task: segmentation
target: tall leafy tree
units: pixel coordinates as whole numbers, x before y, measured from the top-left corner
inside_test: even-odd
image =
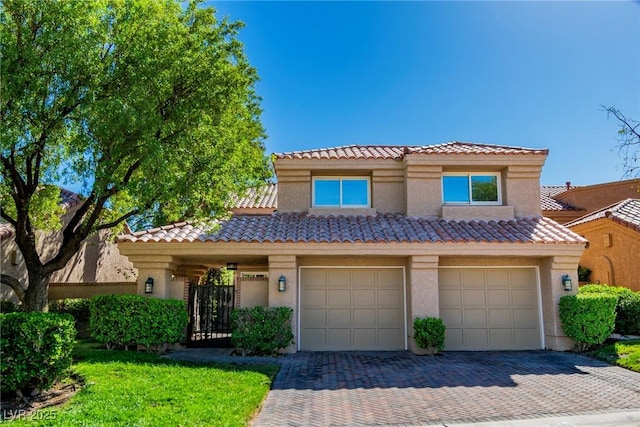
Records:
[[[635,120],[627,117],[618,109],[614,107],[603,107],[609,116],[613,116],[618,122],[620,127],[618,131],[618,135],[619,143],[618,148],[620,157],[622,158],[625,177],[634,177],[640,175],[640,121]]]
[[[207,217],[225,212],[229,195],[265,181],[271,174],[264,150],[264,131],[260,121],[261,111],[255,89],[257,74],[246,58],[242,44],[236,39],[241,23],[217,19],[213,9],[201,7],[195,0],[185,5],[173,0],[4,0],[0,5],[0,171],[0,217],[15,228],[15,240],[26,262],[29,283],[20,283],[14,278],[2,274],[2,281],[22,295],[24,308],[34,311],[47,310],[48,285],[51,274],[65,266],[87,237],[100,230],[114,228],[134,219],[155,222]],[[59,223],[59,183],[83,183],[83,200],[67,224]],[[56,252],[45,259],[36,246],[36,231],[62,228],[62,240]]]

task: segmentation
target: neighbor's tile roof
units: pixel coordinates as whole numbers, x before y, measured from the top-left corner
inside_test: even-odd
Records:
[[[325,216],[300,213],[276,214],[262,216],[238,215],[220,223],[218,228],[212,232],[207,232],[205,228],[186,222],[171,225],[121,236],[119,241],[138,242],[192,242],[295,243],[385,243],[400,242],[423,243],[439,242],[544,243],[582,243],[587,241],[559,224],[549,219],[541,217],[494,221],[447,221],[439,218],[409,217],[401,214],[355,215],[331,215]]]
[[[407,154],[449,155],[460,154],[481,155],[541,154],[548,155],[548,149],[533,149],[517,147],[461,142],[455,141],[441,144],[421,146],[368,145],[354,145],[278,153],[274,154],[277,159],[390,159],[401,159]]]
[[[262,187],[248,189],[246,194],[244,197],[238,198],[234,205],[235,208],[254,208],[277,209],[277,183],[271,183]]]
[[[557,201],[554,197],[568,190],[567,185],[558,185],[552,186],[544,185],[540,187],[540,193],[541,209],[544,211],[568,211],[577,210],[577,209],[563,202]],[[569,189],[576,188],[575,186],[570,186]]]
[[[640,232],[640,199],[632,199],[630,198],[625,200],[601,209],[570,222],[566,224],[567,227],[571,227],[577,225],[586,223],[601,219],[609,219],[617,223]]]

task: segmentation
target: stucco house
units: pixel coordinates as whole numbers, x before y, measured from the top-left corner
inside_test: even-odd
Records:
[[[278,184],[258,190],[237,201],[233,216],[213,226],[183,222],[121,236],[117,245],[139,271],[138,292],[144,294],[146,282],[153,281],[153,298],[185,298],[190,288],[208,268],[233,265],[240,280],[236,305],[292,306],[295,345],[286,350],[419,350],[412,338],[413,318],[425,316],[442,317],[447,328],[445,350],[571,349],[572,344],[562,331],[557,309],[559,297],[577,291],[577,266],[587,240],[541,214],[539,178],[548,150],[458,142],[421,146],[348,146],[281,153],[273,155]],[[574,281],[573,290],[566,291],[561,279],[566,275]]]
[[[80,250],[67,264],[64,268],[52,274],[50,282],[49,300],[86,297],[108,293],[135,293],[135,287],[132,283],[137,280],[137,272],[129,260],[118,252],[116,243],[108,230],[103,230],[85,241]],[[14,240],[14,229],[9,223],[0,223],[0,271],[18,279],[23,284],[28,284],[27,273],[23,257]],[[62,231],[38,233],[37,242],[42,260],[51,259],[62,239]],[[80,206],[82,200],[80,196],[68,190],[60,188],[61,206],[65,209],[60,221],[65,225]],[[0,288],[0,300],[19,301],[12,289],[3,283]]]
[[[627,287],[635,291],[640,291],[640,199],[633,199],[629,198],[596,211],[566,224],[568,228],[589,240],[589,245],[581,257],[580,264],[592,270],[590,278],[592,282]]]

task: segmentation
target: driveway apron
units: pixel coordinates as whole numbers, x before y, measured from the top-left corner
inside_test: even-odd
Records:
[[[359,426],[452,424],[591,414],[603,414],[640,409],[640,374],[575,354],[546,351],[520,351],[516,352],[447,352],[438,356],[418,356],[408,352],[302,352],[286,356],[260,413],[253,421],[253,426]]]

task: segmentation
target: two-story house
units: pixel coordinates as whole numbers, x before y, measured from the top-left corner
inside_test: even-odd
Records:
[[[562,331],[558,315],[558,298],[577,291],[577,268],[586,240],[550,219],[541,217],[539,178],[548,150],[456,142],[426,146],[350,146],[274,154],[274,166],[279,184],[257,191],[240,201],[231,219],[220,222],[216,228],[188,223],[173,224],[121,237],[118,248],[139,271],[139,293],[143,294],[145,281],[154,279],[153,297],[183,298],[188,282],[196,282],[208,267],[236,263],[238,276],[268,277],[268,281],[240,281],[240,305],[290,306],[294,309],[295,346],[287,350],[418,350],[412,339],[413,318],[427,316],[442,318],[447,328],[445,350],[569,349],[572,344]],[[249,303],[242,295],[251,295]]]

